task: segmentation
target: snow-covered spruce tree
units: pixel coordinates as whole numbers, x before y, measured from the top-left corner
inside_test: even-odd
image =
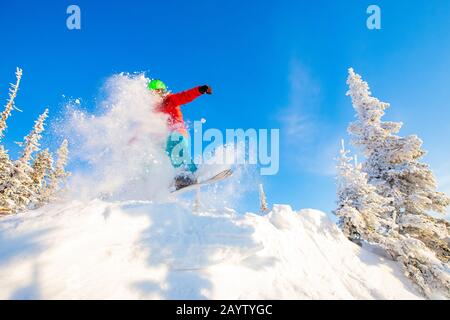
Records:
[[[26,165],[16,161],[13,166],[11,175],[7,181],[6,181],[4,189],[0,192],[1,196],[6,201],[1,205],[8,205],[11,213],[26,209],[31,200],[32,190],[28,187],[31,185],[32,181],[30,177],[31,168],[28,164]]]
[[[22,156],[14,162],[13,168],[11,176],[5,184],[5,188],[0,191],[4,198],[8,200],[9,203],[14,203],[14,205],[11,209],[13,212],[26,209],[31,202],[34,201],[34,196],[35,194],[31,186],[33,185],[33,181],[31,177],[33,170],[30,164],[33,152],[38,151],[40,146],[39,141],[41,138],[41,134],[44,129],[44,123],[48,115],[48,109],[46,109],[44,113],[40,115],[36,121],[32,131],[24,138],[24,143],[20,144],[25,147]]]
[[[14,102],[18,92],[22,75],[22,69],[18,68],[16,70],[16,83],[14,84],[10,84],[9,94],[9,98],[5,107],[4,111],[1,113],[0,118],[0,139],[4,136],[4,132],[7,127],[6,122],[7,118],[10,116],[11,112],[15,107],[15,106]]]
[[[361,169],[367,174],[369,183],[375,186],[378,194],[390,200],[390,205],[393,209],[387,213],[386,219],[394,219],[398,226],[399,237],[403,240],[396,243],[398,251],[397,260],[401,261],[409,275],[423,290],[428,295],[436,288],[440,288],[444,291],[450,292],[448,273],[450,253],[449,246],[449,225],[446,221],[434,218],[427,214],[431,211],[438,212],[444,212],[450,201],[446,195],[436,191],[436,181],[431,171],[427,165],[418,161],[426,153],[421,149],[422,141],[415,135],[404,138],[396,135],[403,124],[394,122],[385,122],[381,120],[385,110],[390,105],[372,97],[368,84],[361,79],[353,70],[349,69],[348,85],[350,89],[347,94],[351,96],[354,108],[357,113],[357,120],[350,125],[348,130],[352,137],[352,143],[363,150],[367,160]]]
[[[32,159],[33,152],[38,151],[40,146],[39,142],[42,137],[41,133],[44,131],[44,123],[48,116],[48,109],[45,109],[44,113],[41,114],[36,121],[32,131],[24,138],[24,142],[20,144],[25,147],[21,157],[18,161],[22,162],[27,163]]]
[[[7,194],[1,191],[5,189],[13,173],[14,166],[8,155],[8,153],[1,144],[0,147],[0,214],[6,214],[11,213],[14,208],[14,202],[9,199]],[[0,115],[0,141],[3,137],[7,126],[6,122],[12,111],[15,107],[15,98],[16,98],[22,76],[22,71],[19,67],[16,70],[16,83],[10,85],[9,93],[9,97],[7,101],[6,105],[3,111]]]
[[[65,180],[69,174],[64,169],[65,164],[67,163],[68,149],[67,141],[65,140],[58,151],[58,159],[55,170],[52,167],[52,155],[46,150],[38,154],[32,166],[29,165],[34,152],[39,151],[39,141],[44,128],[44,123],[48,115],[47,109],[37,120],[32,131],[25,138],[24,143],[20,144],[24,149],[21,157],[15,162],[11,161],[6,150],[0,144],[0,214],[7,214],[26,209],[30,206],[38,206],[48,201],[58,189],[58,184],[59,180]],[[2,138],[7,127],[6,122],[13,109],[17,109],[14,102],[18,92],[23,70],[17,67],[16,74],[16,83],[11,85],[9,92],[9,98],[4,110],[0,115],[0,139]]]
[[[395,260],[401,264],[405,273],[418,287],[426,297],[430,298],[443,299],[443,298],[450,299],[450,270],[448,264],[444,263],[437,258],[435,253],[431,250],[421,241],[408,235],[402,235],[397,232],[390,237],[379,238],[379,242]]]
[[[345,149],[344,142],[342,139],[340,154],[337,166],[337,209],[333,212],[339,219],[339,225],[347,237],[352,241],[360,245],[363,240],[370,243],[379,243],[379,236],[387,236],[393,231],[395,224],[388,214],[392,209],[389,205],[389,200],[378,194],[375,187],[368,183],[367,176],[361,169],[361,165],[353,162],[354,158],[348,156],[349,151]]]
[[[64,140],[60,146],[57,152],[57,159],[54,167],[49,175],[49,184],[43,191],[44,201],[49,201],[55,199],[56,195],[61,189],[61,184],[64,185],[66,180],[70,175],[65,169],[66,165],[67,165],[69,152],[68,147],[68,141]]]
[[[48,197],[46,190],[48,187],[48,181],[47,177],[50,176],[53,170],[53,158],[48,149],[46,149],[37,154],[36,158],[33,163],[31,175],[32,183],[30,187],[32,191],[33,195],[31,200],[31,204],[35,207],[38,207],[47,202]]]
[[[7,184],[11,177],[13,172],[13,164],[10,160],[7,152],[1,144],[0,147],[0,190],[4,190],[6,188]],[[0,214],[6,214],[11,213],[14,207],[14,203],[9,199],[5,193],[0,192]]]
[[[70,175],[65,169],[66,166],[68,161],[69,152],[68,145],[68,141],[65,139],[61,144],[57,152],[57,160],[55,168],[54,175],[59,181],[64,180]]]
[[[337,167],[338,171],[337,182],[338,208],[333,212],[339,219],[339,225],[343,232],[351,241],[361,245],[365,242],[370,244],[374,244],[385,250],[387,254],[400,263],[406,275],[410,277],[427,297],[448,297],[450,282],[447,267],[419,240],[400,234],[397,229],[393,220],[385,217],[392,209],[389,205],[390,200],[379,195],[376,191],[376,187],[368,183],[367,174],[361,171],[362,165],[352,164],[353,158],[348,156],[349,151],[345,150],[343,143]]]

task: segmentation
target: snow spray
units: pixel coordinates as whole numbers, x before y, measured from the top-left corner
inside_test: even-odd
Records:
[[[170,187],[177,172],[172,166],[165,150],[169,130],[167,126],[167,115],[155,111],[162,98],[147,89],[148,78],[143,74],[139,74],[120,74],[111,76],[105,83],[102,89],[103,97],[91,112],[82,109],[79,103],[68,103],[62,122],[57,126],[57,131],[68,138],[70,147],[70,169],[72,173],[69,186],[72,197],[90,199],[99,197],[116,200],[141,200],[160,201],[168,198]],[[234,167],[233,177],[221,185],[220,192],[216,185],[206,189],[204,198],[210,202],[221,203],[232,201],[257,184],[252,166],[240,165]],[[222,170],[224,166],[230,167],[230,163],[224,164],[210,160],[211,164],[200,165],[197,174],[200,179],[205,178]],[[223,153],[228,153],[236,149],[222,144],[216,148],[209,158],[223,157]],[[243,174],[248,177],[243,180]]]

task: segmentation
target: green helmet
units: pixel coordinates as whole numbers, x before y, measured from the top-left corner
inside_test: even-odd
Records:
[[[166,91],[167,89],[166,85],[161,80],[157,79],[152,79],[148,84],[148,88],[151,90],[162,90]]]

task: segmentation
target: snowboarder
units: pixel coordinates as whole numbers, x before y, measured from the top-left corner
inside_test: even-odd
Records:
[[[166,85],[159,78],[149,81],[148,88],[158,94],[162,99],[161,104],[157,107],[157,111],[162,112],[169,115],[168,124],[170,131],[167,141],[166,148],[166,152],[170,158],[173,166],[177,169],[181,167],[183,171],[175,177],[175,188],[180,189],[198,182],[194,174],[197,170],[197,166],[193,162],[189,150],[189,145],[188,136],[182,113],[180,106],[191,102],[203,94],[212,94],[212,88],[207,85],[200,86],[178,93],[173,94],[168,91]]]

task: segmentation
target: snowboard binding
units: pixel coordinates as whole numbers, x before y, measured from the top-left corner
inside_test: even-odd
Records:
[[[174,183],[176,191],[177,190],[179,190],[189,186],[197,183],[197,181],[196,177],[192,174],[183,173],[175,177],[175,183]]]

